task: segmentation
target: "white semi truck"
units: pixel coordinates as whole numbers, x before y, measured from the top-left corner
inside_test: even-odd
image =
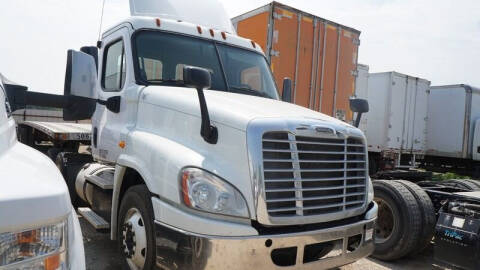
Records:
[[[360,130],[341,121],[290,103],[291,95],[291,80],[285,79],[281,101],[265,57],[258,44],[237,36],[223,8],[215,1],[160,1],[154,3],[133,1],[132,16],[104,33],[97,47],[83,47],[81,52],[69,51],[64,96],[51,96],[21,91],[12,94],[16,99],[39,105],[46,103],[64,106],[64,120],[93,119],[90,134],[77,134],[77,145],[90,138],[91,154],[78,154],[76,146],[66,149],[58,148],[57,165],[65,175],[74,201],[79,206],[79,212],[98,229],[110,229],[111,239],[118,239],[122,253],[131,269],[272,269],[282,266],[316,269],[331,268],[351,263],[372,253],[374,248],[373,233],[378,208],[373,199],[373,188],[368,173],[368,159],[365,137]],[[364,112],[368,106],[360,100],[353,100],[355,111]],[[59,133],[52,132],[50,137],[69,138],[70,132]],[[39,135],[49,131],[37,129],[30,123],[31,133]]]
[[[51,160],[39,152],[17,141],[16,130],[9,103],[5,96],[6,87],[16,85],[7,80],[0,73],[0,215],[0,269],[43,269],[47,270],[60,269],[85,269],[83,241],[77,216],[71,204],[67,187],[61,175]]]

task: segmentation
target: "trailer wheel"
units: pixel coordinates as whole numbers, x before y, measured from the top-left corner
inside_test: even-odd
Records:
[[[435,209],[431,200],[427,193],[419,186],[415,184],[405,180],[399,180],[395,182],[400,183],[406,187],[412,194],[415,198],[419,206],[422,217],[421,233],[417,240],[416,247],[410,255],[415,255],[420,253],[428,247],[433,237],[435,229],[436,221]]]
[[[409,190],[403,185],[394,181],[382,180],[377,180],[373,182],[375,195],[375,200],[379,207],[378,216],[375,229],[376,233],[375,238],[375,249],[372,256],[381,260],[389,261],[401,258],[409,254],[414,250],[421,233],[422,218],[419,206],[415,198]]]
[[[81,205],[81,200],[78,196],[76,192],[75,184],[78,173],[85,164],[93,161],[91,155],[85,154],[74,153],[66,152],[62,152],[57,155],[55,159],[55,163],[65,180],[70,194],[71,202],[74,207],[77,207]]]
[[[472,183],[467,180],[457,179],[449,179],[451,180],[446,180],[441,182],[441,183],[446,185],[464,189],[471,191],[480,190],[480,189],[476,184]]]
[[[150,193],[146,186],[142,185],[138,185],[129,188],[126,192],[121,203],[119,213],[117,236],[119,243],[121,255],[124,257],[131,270],[152,269],[155,265],[155,258],[156,252],[155,248],[154,219]]]

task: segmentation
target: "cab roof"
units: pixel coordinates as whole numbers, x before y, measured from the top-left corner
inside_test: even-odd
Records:
[[[263,52],[260,46],[252,40],[240,37],[233,33],[210,27],[179,20],[147,16],[132,16],[106,31],[103,35],[103,38],[111,34],[123,26],[128,25],[133,31],[144,30],[157,30],[186,35],[212,40],[256,51],[263,54]]]

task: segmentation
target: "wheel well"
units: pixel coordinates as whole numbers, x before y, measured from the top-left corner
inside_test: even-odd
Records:
[[[145,182],[140,174],[135,170],[131,168],[127,168],[124,175],[120,190],[118,199],[119,205],[122,200],[124,195],[129,188],[136,185],[146,185]]]

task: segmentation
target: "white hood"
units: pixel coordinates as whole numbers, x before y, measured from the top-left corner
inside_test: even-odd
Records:
[[[2,149],[0,155],[0,232],[8,232],[31,228],[59,221],[59,219],[67,216],[71,211],[71,205],[67,187],[61,175],[53,162],[44,155],[37,151],[29,147],[15,141],[8,149]],[[5,133],[0,133],[2,140]]]
[[[351,126],[342,121],[309,109],[289,103],[255,96],[218,91],[206,90],[205,96],[211,120],[231,127],[245,131],[250,121],[256,118],[297,118],[301,117],[334,123],[343,126]],[[200,117],[200,108],[197,93],[195,89],[187,88],[158,86],[149,86],[144,89],[141,95],[141,102],[149,103],[154,105],[163,107]]]

